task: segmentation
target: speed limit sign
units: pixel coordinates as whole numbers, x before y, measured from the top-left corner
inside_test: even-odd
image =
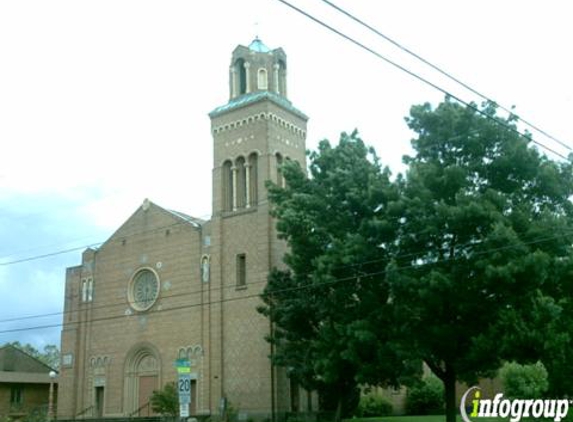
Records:
[[[178,381],[178,385],[179,401],[181,404],[186,403],[191,403],[191,379],[190,374],[179,374]]]

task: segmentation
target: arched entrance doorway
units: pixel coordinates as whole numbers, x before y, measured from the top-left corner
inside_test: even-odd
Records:
[[[125,413],[130,416],[150,416],[154,413],[151,408],[150,401],[153,391],[160,388],[160,359],[158,351],[151,344],[143,344],[135,347],[128,353],[125,368],[125,396],[124,405]]]

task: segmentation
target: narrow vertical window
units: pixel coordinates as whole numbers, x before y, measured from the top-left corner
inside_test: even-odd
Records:
[[[205,255],[202,257],[201,264],[201,278],[203,283],[208,283],[210,279],[210,262],[209,256]]]
[[[258,157],[257,153],[252,153],[249,157],[249,181],[250,205],[257,204],[258,200],[258,181],[257,177],[258,169]]]
[[[245,208],[247,201],[246,194],[247,190],[246,181],[246,173],[245,160],[243,157],[239,157],[236,161],[237,181],[236,193],[237,197],[237,208]]]
[[[273,79],[272,77],[273,83],[273,89],[275,93],[280,94],[279,81],[279,64],[277,63],[276,62],[273,66]]]
[[[87,295],[87,301],[92,303],[93,299],[94,285],[93,278],[89,278],[88,280]]]
[[[235,66],[231,66],[230,69],[230,95],[231,99],[236,97],[237,95],[237,71]]]
[[[277,176],[276,182],[279,187],[284,187],[284,179],[282,171],[283,159],[282,155],[278,152],[276,155]]]
[[[236,259],[237,273],[237,281],[236,283],[237,287],[241,287],[246,286],[246,255],[244,254],[239,254]]]
[[[222,201],[223,199],[222,207],[223,211],[231,211],[233,207],[234,198],[233,197],[233,176],[232,165],[231,161],[226,161],[223,165],[222,172]]]
[[[86,302],[87,300],[87,292],[88,286],[87,279],[83,278],[85,279],[82,279],[81,290],[81,300],[82,302]]]

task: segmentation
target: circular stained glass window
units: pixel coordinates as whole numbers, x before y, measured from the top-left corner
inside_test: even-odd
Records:
[[[137,272],[131,281],[128,293],[129,302],[133,308],[139,311],[145,311],[152,307],[159,295],[159,281],[155,272],[148,269],[144,269]]]

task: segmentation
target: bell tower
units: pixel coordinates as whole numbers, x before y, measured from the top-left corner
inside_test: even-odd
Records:
[[[264,91],[271,91],[286,98],[287,94],[286,87],[286,56],[284,52],[281,48],[277,49],[271,51],[258,37],[246,48],[242,46],[237,47],[233,53],[230,69],[230,98],[231,100],[239,96],[253,92]]]
[[[287,96],[287,58],[282,48],[270,49],[257,37],[248,47],[240,45],[233,50],[229,71],[229,102],[209,112],[214,149],[213,178],[213,215],[211,221],[211,281],[209,295],[210,308],[208,318],[210,322],[212,367],[212,397],[223,397],[231,403],[240,405],[247,414],[262,414],[271,409],[275,412],[289,411],[290,395],[288,381],[283,373],[272,368],[269,358],[272,349],[265,339],[270,330],[269,321],[255,310],[261,303],[259,295],[265,286],[271,268],[284,266],[282,259],[286,250],[286,244],[277,238],[275,222],[270,215],[270,205],[265,184],[268,180],[283,184],[280,168],[284,160],[296,160],[305,168],[307,116],[292,105]]]
[[[304,167],[306,144],[305,146],[307,116],[293,106],[287,97],[287,67],[286,55],[281,48],[271,50],[257,37],[248,47],[239,45],[233,52],[229,72],[230,99],[228,103],[215,109],[210,114],[214,146],[213,215],[225,215],[260,205],[266,200],[265,181],[270,180],[281,183],[279,166],[285,158],[299,161]]]

